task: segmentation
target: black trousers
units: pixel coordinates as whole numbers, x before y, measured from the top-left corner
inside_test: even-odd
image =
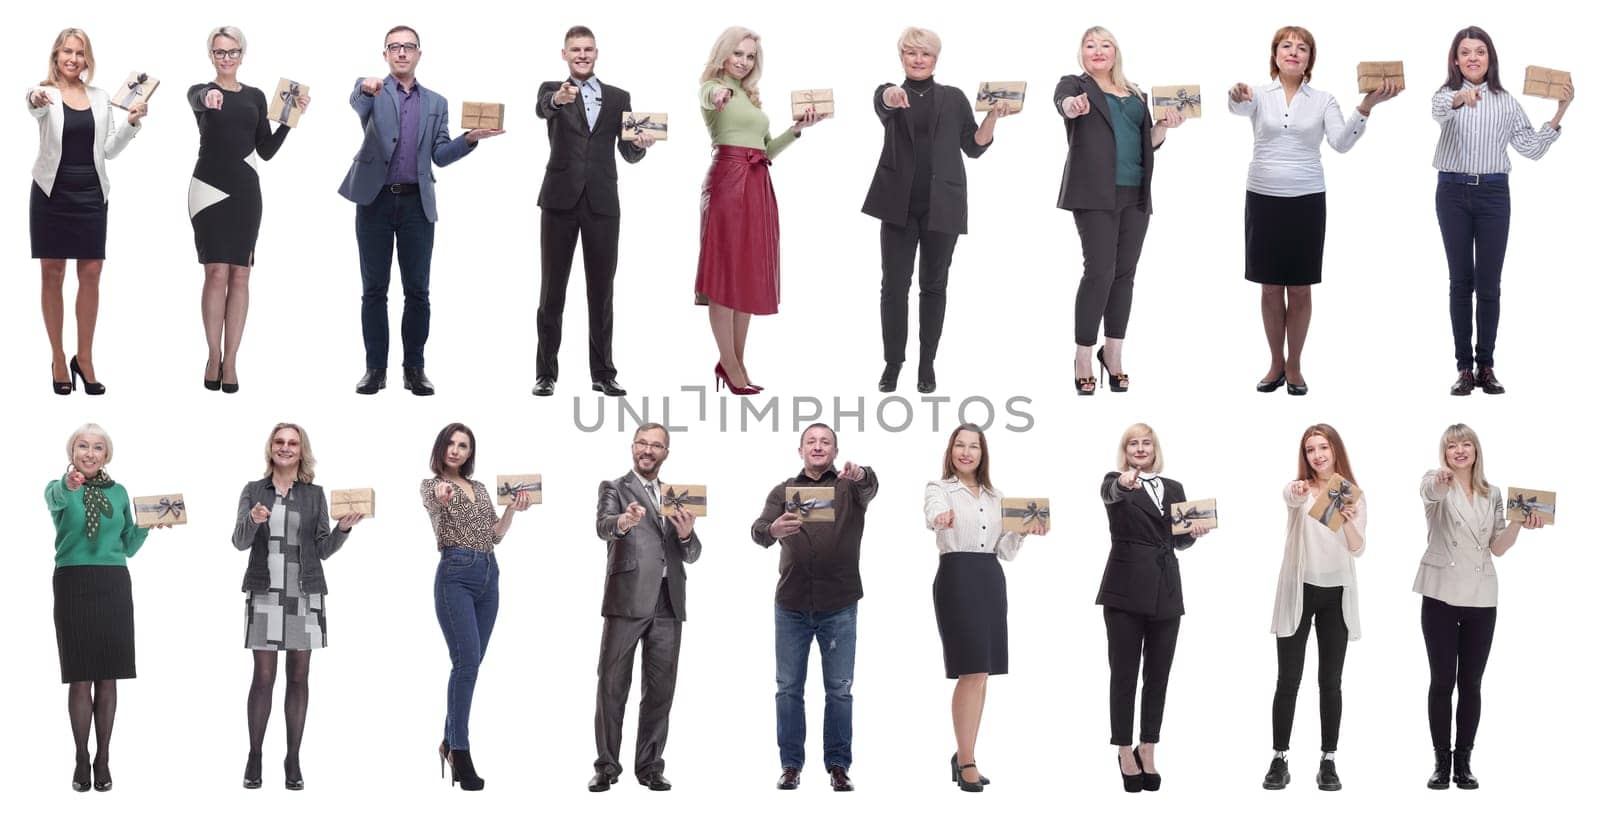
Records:
[[[604,617],[599,664],[595,730],[597,758],[593,765],[597,772],[618,776],[622,769],[619,758],[626,703],[630,688],[636,646],[642,644],[641,697],[634,764],[635,775],[639,777],[664,771],[663,751],[667,740],[669,716],[674,695],[683,621],[673,613],[666,583],[663,579],[654,616],[646,618]]]
[[[1473,747],[1481,713],[1481,684],[1492,642],[1497,612],[1496,607],[1458,607],[1430,597],[1422,597],[1421,622],[1430,670],[1430,683],[1428,695],[1428,716],[1433,745],[1436,750],[1451,750],[1451,706],[1452,690],[1458,693],[1455,721],[1456,732],[1455,749],[1469,750]]]
[[[536,376],[558,378],[558,359],[567,289],[575,251],[580,238],[582,242],[588,315],[589,365],[592,380],[614,379],[616,372],[612,359],[613,316],[613,287],[617,264],[620,217],[597,214],[591,208],[585,192],[574,208],[567,210],[543,208],[541,218],[541,289],[536,321],[538,344],[536,356]]]
[[[1079,346],[1093,346],[1097,340],[1103,317],[1106,338],[1125,339],[1131,305],[1135,273],[1150,220],[1149,215],[1142,210],[1142,188],[1117,186],[1114,210],[1078,210],[1073,212],[1084,258],[1084,268],[1075,300],[1075,340]]]
[[[880,309],[885,363],[903,364],[908,333],[909,291],[919,249],[921,254],[917,275],[919,290],[919,378],[930,377],[940,338],[945,313],[948,273],[958,235],[926,230],[927,213],[911,212],[904,227],[883,222],[881,229],[882,283],[880,293]]]
[[[1110,702],[1111,744],[1119,746],[1132,745],[1135,694],[1139,677],[1141,653],[1144,661],[1143,676],[1144,686],[1140,709],[1140,743],[1155,743],[1159,741],[1169,674],[1174,656],[1181,617],[1158,619],[1105,606],[1103,612],[1107,632],[1110,673]]]
[[[1322,752],[1336,752],[1342,711],[1341,677],[1349,636],[1342,609],[1343,588],[1303,585],[1303,613],[1296,632],[1291,636],[1277,638],[1278,677],[1272,710],[1273,746],[1276,751],[1288,751],[1297,695],[1303,672],[1308,638],[1314,620],[1318,649],[1318,677]]]

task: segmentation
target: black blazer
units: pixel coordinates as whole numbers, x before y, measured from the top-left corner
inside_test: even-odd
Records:
[[[967,233],[967,198],[965,170],[961,154],[977,159],[992,145],[979,145],[974,141],[978,126],[970,104],[961,89],[935,83],[929,93],[935,103],[933,127],[932,172],[927,230],[961,235]],[[904,226],[908,219],[915,167],[911,127],[906,109],[889,108],[883,104],[882,93],[894,83],[886,83],[875,89],[874,108],[884,127],[883,145],[878,165],[862,209],[863,213],[897,226]]]
[[[686,564],[695,562],[702,551],[697,532],[692,532],[688,542],[680,542],[670,521],[661,516],[637,476],[631,471],[614,481],[602,481],[599,487],[596,527],[597,535],[607,543],[606,577],[601,615],[631,618],[648,618],[654,616],[662,581],[662,567],[666,566],[669,600],[678,620],[686,620]],[[631,502],[636,502],[648,509],[645,518],[624,535],[617,536],[617,519]]]
[[[1065,165],[1057,207],[1069,210],[1115,210],[1116,178],[1116,145],[1109,106],[1100,87],[1090,75],[1086,73],[1078,76],[1064,76],[1058,84],[1054,96],[1056,112],[1064,118],[1069,150]],[[1150,145],[1152,126],[1146,95],[1139,94],[1143,111],[1140,128],[1142,149],[1142,212],[1151,213],[1151,187],[1155,148]],[[1090,113],[1068,120],[1061,111],[1062,99],[1086,93],[1091,107]]]
[[[329,524],[328,508],[322,487],[297,480],[291,488],[287,507],[298,512],[300,520],[299,534],[300,552],[299,586],[303,593],[328,593],[321,562],[330,557],[341,547],[349,533]],[[269,476],[247,484],[241,492],[238,515],[232,541],[238,550],[250,549],[251,553],[242,586],[244,592],[267,591],[270,586],[270,570],[267,563],[270,528],[268,523],[255,523],[249,512],[258,503],[271,509],[277,493]]]
[[[625,90],[601,82],[601,107],[591,132],[581,96],[563,106],[553,106],[552,99],[565,80],[542,83],[538,92],[536,114],[547,123],[550,151],[537,203],[541,208],[573,209],[587,189],[590,207],[599,215],[620,216],[616,166],[611,146],[629,163],[637,163],[647,151],[621,139],[621,114],[631,110],[631,98]]]
[[[1192,534],[1172,535],[1169,513],[1170,505],[1187,500],[1180,482],[1163,476],[1165,509],[1157,509],[1142,485],[1128,491],[1118,483],[1119,473],[1111,472],[1104,477],[1100,496],[1106,506],[1112,543],[1096,604],[1160,619],[1181,616],[1184,612],[1180,574],[1175,550],[1185,549],[1195,542]]]

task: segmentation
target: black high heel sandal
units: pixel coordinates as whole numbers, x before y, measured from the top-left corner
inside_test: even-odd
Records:
[[[217,367],[217,377],[214,379],[207,377],[203,379],[203,386],[206,390],[213,391],[217,391],[221,389],[221,380],[222,362],[220,358]]]
[[[60,395],[69,395],[76,389],[75,382],[69,367],[69,377],[66,382],[54,380],[53,367],[52,362],[52,389],[55,394]]]
[[[91,789],[90,764],[87,758],[76,762],[75,768],[72,780],[72,789],[76,792],[86,792]],[[1448,756],[1447,754],[1446,767],[1448,776]]]
[[[477,775],[469,750],[463,750],[449,749],[448,754],[448,759],[452,772],[452,785],[459,783],[462,791],[479,791],[485,788],[485,780]]]
[[[1106,386],[1113,392],[1120,393],[1128,391],[1129,377],[1126,373],[1110,372]],[[1109,370],[1105,360],[1103,345],[1097,350],[1096,357],[1100,365],[1102,377],[1106,377]]]
[[[1123,767],[1121,761],[1120,749],[1117,755],[1117,765],[1119,774],[1121,777],[1124,791],[1128,793],[1137,793],[1142,791],[1142,775],[1138,772],[1131,774],[1122,772]],[[1136,750],[1134,754],[1136,769],[1138,768],[1138,763]]]
[[[297,758],[292,766],[287,758],[284,763],[285,777],[285,789],[292,791],[300,791],[304,789],[305,785],[302,772],[299,767]]]
[[[253,752],[248,754],[246,767],[243,776],[242,786],[246,789],[260,789],[262,785],[262,761],[260,753]]]
[[[1135,762],[1140,771],[1140,776],[1142,789],[1149,791],[1159,791],[1161,783],[1161,777],[1159,773],[1145,771],[1142,760],[1139,754],[1137,746],[1135,746],[1133,752]]]
[[[966,768],[958,763],[957,754],[953,752],[951,760],[952,781],[959,784],[964,783],[959,770]],[[980,774],[978,783],[979,787],[988,785],[992,782],[986,777]],[[969,765],[964,765],[975,767],[976,763]]]

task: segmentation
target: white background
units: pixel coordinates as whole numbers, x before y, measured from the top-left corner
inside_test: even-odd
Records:
[[[1587,686],[1585,557],[1576,538],[1589,502],[1579,413],[1590,362],[1571,348],[1596,296],[1581,210],[1594,181],[1585,91],[1545,161],[1514,160],[1514,210],[1498,359],[1508,395],[1449,398],[1453,369],[1430,161],[1438,131],[1426,110],[1454,30],[1475,22],[1497,37],[1504,83],[1516,92],[1529,62],[1596,76],[1589,36],[1565,8],[1458,2],[1448,14],[1378,2],[1303,4],[1291,10],[1155,2],[1087,10],[944,2],[881,10],[861,4],[604,4],[531,14],[510,5],[173,4],[159,9],[91,1],[64,8],[27,7],[6,26],[0,69],[19,92],[40,77],[55,31],[72,24],[92,33],[102,88],[139,69],[164,80],[142,133],[110,167],[113,203],[96,363],[109,395],[50,396],[25,224],[35,129],[13,97],[1,238],[17,274],[1,320],[16,464],[0,480],[15,549],[6,673],[0,674],[8,805],[59,812],[436,811],[463,805],[433,774],[449,662],[432,613],[433,539],[415,492],[437,429],[458,418],[477,430],[480,474],[543,472],[545,504],[520,516],[500,550],[502,607],[477,694],[472,747],[489,788],[467,807],[483,815],[585,809],[613,813],[956,811],[1167,810],[1224,803],[1248,813],[1393,806],[1487,813],[1575,805],[1571,778],[1596,721]],[[929,588],[937,559],[919,510],[955,414],[919,402],[906,432],[877,431],[879,223],[859,213],[882,137],[868,100],[876,84],[901,78],[894,40],[908,22],[944,35],[938,79],[972,93],[980,80],[1027,79],[1027,111],[999,124],[993,149],[968,165],[972,228],[955,253],[939,385],[952,398],[1028,396],[1029,431],[990,430],[994,478],[1003,491],[1053,497],[1056,530],[1009,565],[1012,673],[993,680],[978,756],[995,783],[980,802],[958,799],[943,770],[953,742]],[[664,796],[624,781],[609,795],[587,794],[604,544],[593,535],[594,486],[627,470],[631,423],[586,390],[581,271],[575,269],[558,397],[530,398],[538,280],[536,194],[547,149],[531,91],[562,74],[561,33],[576,22],[599,32],[599,76],[631,91],[636,108],[671,112],[673,138],[620,172],[625,220],[618,277],[616,361],[634,404],[659,419],[668,394],[678,431],[663,477],[712,487],[691,589]],[[821,764],[821,686],[811,683],[812,738],[802,791],[776,794],[770,601],[777,559],[746,534],[770,486],[798,470],[795,396],[869,410],[840,424],[841,457],[876,466],[883,485],[868,518],[856,680],[855,794],[828,793]],[[423,33],[422,82],[451,99],[504,100],[510,131],[441,173],[429,369],[440,395],[423,401],[397,387],[367,399],[351,393],[362,366],[353,207],[334,193],[361,136],[345,99],[355,78],[383,74],[382,32],[402,21]],[[767,109],[782,119],[788,89],[834,87],[841,107],[772,166],[785,235],[783,312],[753,322],[748,365],[779,401],[777,418],[741,435],[731,400],[726,433],[680,386],[706,387],[715,349],[690,296],[697,249],[698,189],[709,155],[693,97],[706,49],[726,24],[763,32]],[[1242,199],[1251,128],[1223,104],[1229,83],[1266,83],[1270,35],[1283,22],[1309,26],[1320,42],[1315,82],[1353,110],[1356,61],[1405,59],[1410,90],[1381,108],[1350,155],[1327,152],[1328,248],[1305,365],[1311,396],[1258,395],[1250,388],[1266,369],[1254,286],[1241,279]],[[1133,392],[1071,396],[1071,308],[1081,260],[1070,215],[1053,207],[1066,145],[1049,96],[1091,23],[1117,32],[1135,83],[1203,83],[1207,115],[1173,133],[1162,150],[1126,356]],[[303,794],[280,789],[281,710],[269,730],[266,790],[241,792],[249,654],[241,649],[243,556],[227,545],[239,486],[260,475],[265,434],[281,418],[308,426],[325,488],[375,486],[379,511],[328,565],[331,648],[314,656]],[[1525,536],[1501,566],[1501,612],[1476,754],[1479,793],[1428,793],[1427,673],[1411,581],[1425,541],[1417,477],[1435,464],[1438,433],[1459,419],[1481,432],[1492,482],[1560,490],[1560,525]],[[141,675],[121,685],[111,795],[70,793],[71,751],[50,621],[51,528],[39,492],[62,468],[64,436],[87,419],[107,426],[117,446],[110,472],[135,494],[184,491],[192,523],[153,535],[133,564]],[[1095,491],[1126,425],[1151,422],[1190,497],[1218,496],[1223,528],[1183,555],[1187,604],[1159,755],[1163,794],[1122,796],[1107,741],[1105,642],[1095,596],[1108,539]],[[1286,793],[1263,794],[1275,662],[1269,619],[1282,545],[1281,485],[1293,477],[1301,429],[1320,420],[1343,431],[1372,514],[1360,570],[1363,633],[1346,660],[1341,795],[1315,791],[1315,658],[1308,660]],[[185,191],[197,140],[182,93],[212,76],[203,36],[226,22],[250,38],[241,79],[269,91],[281,75],[310,84],[315,103],[275,160],[261,165],[266,209],[237,396],[198,390],[205,355]],[[604,405],[605,429],[583,434],[573,423],[578,401],[590,422]],[[395,274],[393,358],[398,366],[400,285]],[[1536,124],[1555,103],[1523,99]]]

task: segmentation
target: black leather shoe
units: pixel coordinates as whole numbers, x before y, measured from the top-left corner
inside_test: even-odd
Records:
[[[1268,393],[1273,392],[1286,384],[1286,373],[1281,372],[1277,378],[1270,380],[1262,380],[1255,386],[1258,392]]]
[[[1479,783],[1470,768],[1471,749],[1458,749],[1453,752],[1454,772],[1452,781],[1460,789],[1475,789],[1479,788]]]
[[[209,377],[203,377],[203,387],[209,391],[219,391],[221,387],[221,374],[223,363],[220,358],[217,367],[217,377],[213,379]],[[205,374],[209,376],[209,370]]]
[[[961,768],[957,761],[958,754],[953,752],[951,760],[951,767],[952,781],[958,783],[962,783],[962,779],[959,772]],[[981,785],[988,785],[992,782],[988,778],[980,774],[978,783]]]
[[[93,789],[97,792],[105,792],[110,791],[113,787],[113,783],[108,766],[106,766],[102,775],[102,765],[95,763],[93,766]]]
[[[776,786],[780,790],[794,790],[798,788],[800,781],[800,768],[786,767],[782,769],[781,774]]]
[[[1140,771],[1140,784],[1142,789],[1146,791],[1159,791],[1161,784],[1161,774],[1145,770],[1142,758],[1139,754],[1136,746],[1133,753],[1135,762]]]
[[[76,792],[88,792],[91,788],[91,783],[90,762],[86,757],[77,761],[72,779],[72,789]]]
[[[1319,790],[1328,791],[1337,791],[1342,789],[1342,783],[1336,771],[1334,760],[1325,758],[1320,761],[1316,780]]]
[[[554,395],[555,381],[553,377],[541,376],[536,379],[532,392],[533,396],[545,397]]]
[[[1286,759],[1274,756],[1269,765],[1269,769],[1264,778],[1262,784],[1263,788],[1267,790],[1281,790],[1285,788],[1291,778],[1287,765]]]
[[[1434,753],[1435,757],[1435,767],[1432,774],[1427,782],[1427,788],[1434,790],[1445,790],[1449,788],[1450,784],[1452,758],[1449,750],[1436,749]]]
[[[1287,383],[1286,390],[1288,395],[1295,396],[1303,396],[1309,393],[1308,385],[1304,383],[1297,384],[1293,383]]]
[[[588,790],[591,792],[601,792],[608,791],[612,785],[618,782],[618,776],[600,772],[597,772],[588,783]]]
[[[638,777],[639,783],[644,786],[653,791],[669,791],[672,787],[672,783],[659,772],[655,772],[647,775]]]
[[[878,382],[878,391],[881,393],[891,393],[896,391],[901,367],[901,364],[886,364]]]
[[[916,385],[917,392],[924,394],[930,394],[936,391],[936,382],[931,378],[927,380],[919,380]]]
[[[1461,396],[1470,395],[1476,386],[1476,381],[1473,373],[1469,370],[1461,370],[1457,380],[1450,389],[1450,394],[1454,396]]]
[[[1492,367],[1479,367],[1476,377],[1477,386],[1487,394],[1494,395],[1504,394],[1505,389],[1495,376]]]
[[[358,382],[356,386],[356,393],[366,395],[374,394],[387,387],[386,370],[381,368],[369,368]]]
[[[1143,790],[1141,773],[1137,772],[1130,774],[1122,771],[1123,767],[1121,760],[1121,755],[1119,750],[1117,757],[1117,762],[1118,770],[1122,780],[1124,791],[1128,793],[1137,793]],[[1138,759],[1135,752],[1135,766],[1137,770]]]
[[[434,386],[425,374],[422,367],[403,367],[403,387],[417,396],[429,396],[435,393]]]
[[[247,762],[243,776],[243,789],[259,789],[262,785],[262,761],[259,753],[249,753],[247,757]]]
[[[292,791],[299,791],[303,790],[305,786],[297,758],[293,761],[286,759],[284,763],[285,777],[285,789]]]
[[[838,765],[833,765],[828,768],[830,779],[830,783],[833,791],[840,792],[849,792],[854,790],[853,784],[849,777],[845,768]]]
[[[592,391],[600,392],[609,397],[619,397],[627,395],[626,390],[621,387],[613,377],[592,381]]]

